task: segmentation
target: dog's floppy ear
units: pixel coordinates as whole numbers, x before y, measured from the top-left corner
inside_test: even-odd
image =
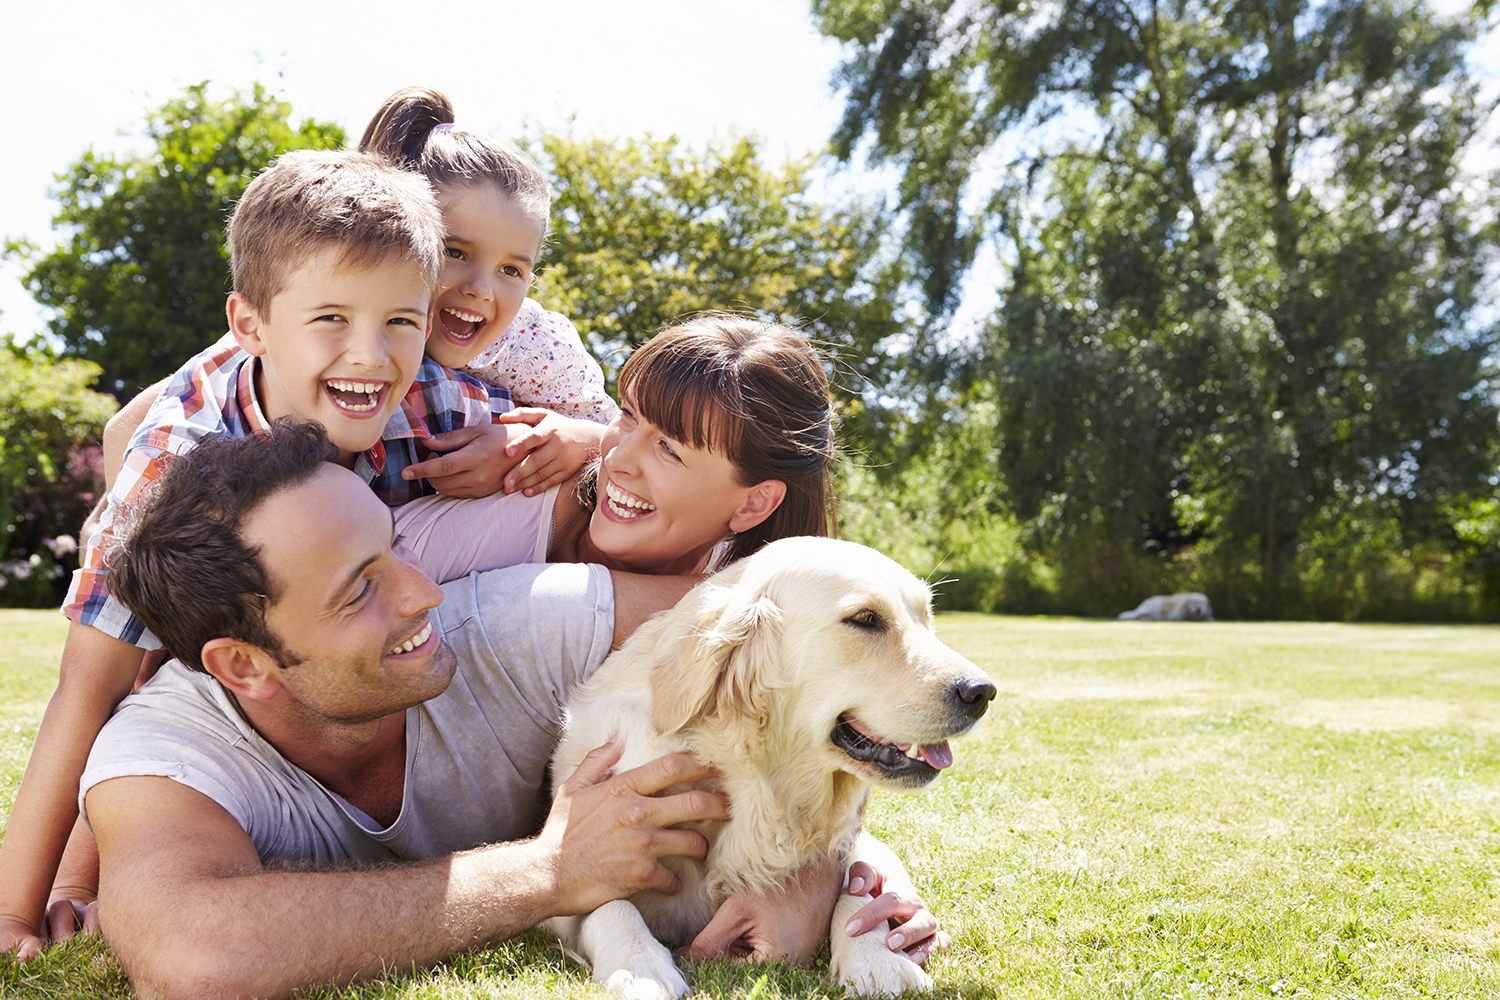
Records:
[[[781,610],[770,598],[725,586],[700,611],[693,632],[674,639],[674,648],[654,664],[652,672],[653,722],[660,733],[676,733],[706,715],[725,717],[760,715],[762,701],[759,694],[774,682],[774,648],[780,637]]]

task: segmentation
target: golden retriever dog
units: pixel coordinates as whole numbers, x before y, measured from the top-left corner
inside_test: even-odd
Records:
[[[669,752],[686,750],[717,769],[721,778],[711,786],[728,795],[733,819],[699,826],[710,845],[706,860],[665,858],[683,885],[673,897],[647,890],[579,917],[554,918],[546,924],[607,989],[628,997],[680,997],[689,990],[663,941],[685,945],[705,927],[721,902],[738,891],[766,892],[788,884],[803,865],[824,856],[850,861],[870,785],[909,791],[929,786],[953,760],[947,740],[969,730],[983,716],[996,690],[985,674],[936,639],[928,587],[894,562],[865,546],[809,536],[780,540],[701,583],[674,608],[648,621],[571,699],[552,768],[555,782],[570,774],[589,750],[618,735],[625,747],[617,769],[629,769]],[[871,897],[841,894],[830,926],[831,975],[864,996],[930,988],[933,982],[916,963],[888,949],[880,932],[850,938],[843,929],[849,917]]]

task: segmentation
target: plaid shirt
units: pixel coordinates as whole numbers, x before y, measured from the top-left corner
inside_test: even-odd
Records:
[[[247,436],[270,427],[254,391],[255,359],[227,338],[193,358],[173,376],[133,436],[96,531],[88,540],[62,610],[69,619],[148,649],[161,645],[109,592],[105,555],[115,540],[114,527],[118,511],[140,498],[159,479],[167,464],[209,435]],[[375,446],[357,457],[354,469],[386,504],[396,506],[436,492],[426,480],[402,480],[402,470],[426,457],[421,442],[436,434],[490,421],[512,408],[509,392],[447,369],[424,355],[412,385]]]

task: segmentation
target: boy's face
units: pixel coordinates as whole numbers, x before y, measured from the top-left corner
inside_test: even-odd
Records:
[[[268,419],[293,416],[320,421],[339,450],[341,464],[351,465],[359,453],[373,446],[410,386],[422,359],[431,294],[417,266],[394,256],[366,269],[340,265],[337,247],[318,251],[293,273],[266,310],[256,310],[239,292],[231,295],[228,310],[231,330],[244,350],[261,358],[255,387]]]
[[[509,196],[484,183],[451,187],[438,196],[447,233],[436,313],[426,351],[441,364],[451,368],[463,367],[496,341],[517,316],[531,282],[543,234],[536,221]]]

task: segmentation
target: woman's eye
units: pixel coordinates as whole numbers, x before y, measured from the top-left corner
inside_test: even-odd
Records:
[[[659,442],[660,449],[669,457],[674,460],[680,461],[680,458],[669,443],[664,440]]]

